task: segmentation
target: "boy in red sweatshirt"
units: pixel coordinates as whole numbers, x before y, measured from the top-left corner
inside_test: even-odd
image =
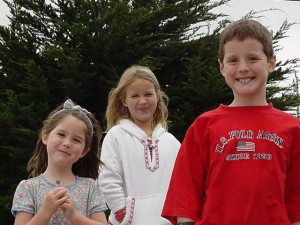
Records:
[[[242,19],[229,25],[220,35],[219,65],[226,82],[233,92],[234,98],[231,104],[227,106],[221,104],[217,109],[204,113],[195,120],[188,130],[177,157],[164,207],[161,215],[170,220],[172,224],[191,225],[300,225],[300,120],[293,116],[274,108],[266,99],[266,87],[268,76],[275,68],[276,60],[272,45],[272,36],[268,30],[258,22],[250,19]]]

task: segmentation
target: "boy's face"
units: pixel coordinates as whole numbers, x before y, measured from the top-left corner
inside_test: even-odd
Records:
[[[267,57],[263,51],[263,47],[261,43],[257,40],[252,38],[247,38],[241,41],[235,38],[225,43],[224,48],[224,54],[225,52],[223,63],[219,59],[220,69],[221,72],[225,78],[226,82],[233,91],[235,99],[246,99],[255,100],[257,104],[260,104],[259,100],[265,100],[266,90],[266,86],[268,75],[275,68],[276,62],[276,57],[274,56],[268,60]],[[241,101],[240,104],[244,104]]]

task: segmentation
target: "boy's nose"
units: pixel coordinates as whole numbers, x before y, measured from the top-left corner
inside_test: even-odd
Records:
[[[243,61],[240,61],[239,66],[239,72],[242,73],[247,72],[249,70],[247,62]]]

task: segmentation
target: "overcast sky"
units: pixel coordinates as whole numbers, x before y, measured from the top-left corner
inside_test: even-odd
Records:
[[[280,46],[284,48],[277,53],[277,59],[282,60],[293,58],[300,57],[300,1],[294,1],[272,0],[231,0],[228,5],[219,7],[217,11],[223,12],[231,16],[232,19],[235,20],[239,19],[252,10],[256,11],[263,10],[267,10],[266,12],[259,14],[264,16],[258,20],[270,30],[276,31],[280,28],[281,24],[286,20],[289,22],[295,22],[299,23],[291,27],[287,33],[288,37],[284,39],[279,42]],[[268,10],[272,8],[279,10],[275,10]]]
[[[239,19],[250,11],[266,10],[268,11],[261,14],[265,17],[260,19],[260,22],[271,30],[277,31],[280,26],[286,18],[290,22],[297,22],[298,24],[294,25],[287,33],[288,37],[283,40],[278,44],[284,48],[277,53],[277,60],[284,60],[297,57],[300,57],[300,1],[269,0],[231,0],[228,4],[220,7],[216,10],[230,15],[233,20]],[[8,20],[6,16],[9,12],[7,7],[3,0],[0,0],[0,25],[8,25]],[[274,8],[279,10],[274,11],[270,11],[269,8]]]

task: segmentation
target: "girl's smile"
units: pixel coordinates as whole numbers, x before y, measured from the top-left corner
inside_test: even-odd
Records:
[[[60,152],[68,156],[72,155],[67,151],[63,150],[62,150],[57,150]]]

